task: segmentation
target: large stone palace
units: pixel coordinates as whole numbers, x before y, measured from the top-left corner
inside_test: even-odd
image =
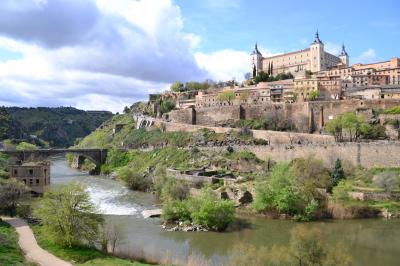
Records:
[[[274,75],[281,73],[289,72],[296,76],[304,75],[306,71],[316,72],[334,67],[340,64],[345,67],[348,67],[349,61],[349,57],[343,44],[341,54],[337,56],[331,54],[325,51],[323,42],[319,39],[319,33],[317,32],[314,40],[310,45],[310,47],[302,50],[283,54],[269,57],[263,57],[256,44],[251,56],[250,72],[253,76],[262,71]]]

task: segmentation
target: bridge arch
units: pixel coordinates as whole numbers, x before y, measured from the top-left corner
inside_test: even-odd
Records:
[[[105,163],[108,151],[105,149],[37,149],[39,150],[4,151],[7,154],[14,157],[23,162],[34,161],[42,161],[47,159],[50,157],[61,154],[68,154],[66,153],[72,154],[86,158],[93,162],[96,166],[92,174],[100,174],[100,166]]]

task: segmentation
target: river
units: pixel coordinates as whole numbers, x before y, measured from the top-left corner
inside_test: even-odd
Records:
[[[161,219],[144,219],[140,213],[146,209],[154,208],[156,201],[151,194],[131,191],[127,189],[119,183],[103,176],[92,176],[68,167],[66,160],[62,157],[54,157],[52,161],[51,169],[52,187],[74,181],[84,184],[87,188],[93,201],[109,223],[117,225],[120,231],[120,240],[117,246],[117,251],[126,255],[143,256],[158,261],[180,265],[231,265],[240,260],[242,255],[261,256],[265,253],[263,247],[270,249],[274,246],[285,247],[290,245],[291,233],[295,230],[307,233],[317,232],[320,240],[340,253],[344,253],[353,260],[353,265],[366,266],[375,266],[380,265],[391,266],[400,265],[400,219],[389,220],[377,219],[352,220],[344,221],[326,221],[307,223],[297,223],[289,221],[271,220],[255,217],[249,218],[239,217],[240,226],[237,224],[224,233],[206,232],[187,233],[183,232],[165,232],[160,228]],[[335,247],[341,247],[340,251]]]

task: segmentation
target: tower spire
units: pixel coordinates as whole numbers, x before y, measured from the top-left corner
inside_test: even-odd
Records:
[[[315,38],[313,43],[322,43],[322,42],[319,37],[319,35],[318,28],[315,34]]]
[[[342,48],[341,55],[347,55],[347,51],[345,50],[345,46],[343,42],[342,44]]]

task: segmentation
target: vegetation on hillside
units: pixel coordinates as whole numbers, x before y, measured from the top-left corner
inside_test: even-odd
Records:
[[[382,139],[386,137],[385,130],[384,126],[368,123],[364,117],[353,112],[347,112],[334,118],[326,123],[325,130],[329,133],[333,135],[337,141],[357,141],[362,138],[367,139]]]
[[[383,114],[400,114],[400,106],[397,106],[390,108],[383,111]]]
[[[84,137],[89,134],[113,115],[108,112],[103,112],[99,113],[82,111],[71,107],[47,108],[48,107],[30,108],[7,107],[0,110],[1,114],[5,111],[9,114],[9,118],[13,123],[7,123],[2,120],[3,115],[0,114],[0,132],[4,132],[4,128],[8,128],[8,134],[3,134],[0,139],[10,138],[11,139],[28,139],[28,142],[32,142],[32,135],[49,143],[53,147],[67,147],[72,145],[76,138]],[[18,130],[24,132],[24,134],[10,134],[15,131],[13,124],[17,125]]]
[[[8,111],[6,107],[0,107],[0,141],[4,139],[19,139],[24,137],[24,133],[22,129],[20,124],[15,120],[13,119]]]
[[[76,143],[76,147],[87,148],[130,148],[167,147],[165,146],[174,147],[203,146],[208,144],[219,145],[229,145],[229,143],[235,143],[265,145],[266,141],[253,138],[249,132],[239,132],[217,133],[208,129],[203,129],[196,132],[165,132],[162,126],[156,127],[136,129],[136,124],[131,115],[127,114],[114,116],[111,120],[106,122],[104,127],[93,132],[89,135]],[[113,133],[117,125],[123,125],[119,132]]]

